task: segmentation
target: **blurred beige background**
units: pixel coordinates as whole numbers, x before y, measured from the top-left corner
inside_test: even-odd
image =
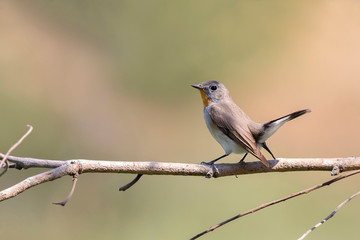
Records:
[[[360,113],[360,3],[354,0],[310,1],[98,1],[2,0],[0,4],[0,133],[0,151],[4,152],[27,130],[26,124],[34,125],[34,131],[12,155],[63,160],[76,158],[133,161],[199,162],[212,160],[222,154],[223,150],[210,135],[203,120],[200,95],[188,85],[208,80],[222,81],[230,90],[234,99],[255,121],[264,122],[303,108],[310,108],[313,112],[285,125],[267,143],[277,157],[333,157],[360,156],[358,144]],[[1,219],[0,228],[2,239],[68,239],[187,239],[210,226],[263,203],[330,179],[330,173],[303,172],[243,176],[209,180],[196,177],[146,176],[129,191],[118,193],[118,187],[130,181],[135,176],[112,174],[86,174],[80,176],[75,194],[65,208],[50,204],[63,200],[71,188],[71,177],[38,186],[0,204]],[[327,215],[343,200],[359,189],[355,186],[360,177],[354,177],[340,183],[238,220],[207,235],[204,239],[295,239]],[[355,232],[358,228],[360,204],[356,198],[330,221],[311,234],[307,239],[357,239]],[[10,171],[0,179],[1,190],[43,170]],[[233,155],[222,161],[237,162],[242,156]]]

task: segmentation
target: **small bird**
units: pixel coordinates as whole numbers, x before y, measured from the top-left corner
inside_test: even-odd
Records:
[[[190,85],[193,87],[199,89],[202,99],[204,107],[203,113],[206,124],[210,132],[217,142],[221,145],[225,152],[225,154],[207,163],[211,165],[232,153],[242,154],[246,153],[240,161],[243,162],[247,155],[249,153],[259,159],[266,167],[270,167],[269,163],[260,150],[262,147],[269,152],[274,159],[276,159],[266,144],[266,140],[274,134],[283,124],[304,114],[310,112],[310,109],[301,110],[263,124],[254,122],[242,109],[235,104],[231,97],[227,88],[222,83],[215,81],[206,81],[202,83]]]

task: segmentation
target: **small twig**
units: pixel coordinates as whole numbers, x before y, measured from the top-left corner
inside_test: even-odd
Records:
[[[3,157],[0,163],[0,169],[2,168],[5,162],[6,162],[6,166],[3,172],[1,172],[0,176],[4,174],[7,170],[9,166],[9,163],[7,159],[8,157],[15,148],[20,145],[25,138],[30,134],[33,129],[34,128],[30,125],[27,125],[28,128],[29,126],[29,130],[13,145]]]
[[[144,175],[142,174],[137,174],[137,175],[132,181],[125,185],[119,188],[119,191],[125,191],[131,187],[136,183],[137,183],[139,179]]]
[[[22,157],[10,156],[10,155],[7,157],[8,161],[15,163],[16,164],[12,166],[10,163],[10,167],[18,169],[18,170],[32,168],[56,168],[66,163],[66,161],[60,160],[55,160],[39,159],[26,157]],[[0,153],[0,159],[4,158],[4,154]]]
[[[64,176],[69,175],[73,175],[80,172],[80,165],[75,163],[77,162],[72,160],[71,161],[67,161],[62,165],[54,169],[29,177],[22,181],[4,190],[0,191],[0,202],[14,197],[30,188],[43,183],[55,180]]]
[[[298,240],[303,240],[307,235],[313,231],[318,227],[334,216],[340,209],[342,207],[351,200],[357,196],[360,195],[360,191],[359,191],[348,198],[339,205],[338,205],[334,211],[320,222],[318,223],[313,227],[303,234]]]
[[[331,184],[340,180],[354,175],[360,173],[360,169],[356,171],[352,172],[338,177],[323,183],[304,190],[289,195],[283,198],[263,204],[246,212],[237,215],[218,224],[213,226],[202,232],[191,238],[190,240],[193,240],[198,238],[232,221],[244,216],[255,212],[265,208],[273,205],[287,200],[301,195],[306,194],[323,187]]]
[[[52,204],[58,205],[65,206],[68,201],[69,201],[73,194],[75,190],[77,181],[78,179],[78,174],[74,174],[73,177],[73,182],[71,190],[69,194],[65,200],[61,202],[55,203]]]

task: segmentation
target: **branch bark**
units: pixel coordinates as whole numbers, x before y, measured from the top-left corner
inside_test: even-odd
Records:
[[[90,160],[81,159],[65,161],[8,156],[7,160],[15,164],[15,168],[20,169],[25,169],[33,167],[38,168],[53,168],[52,170],[30,177],[0,192],[0,202],[16,196],[19,194],[32,187],[67,175],[76,176],[83,173],[126,173],[137,174],[137,177],[130,183],[119,189],[126,190],[138,181],[143,174],[150,175],[177,175],[190,176],[221,177],[235,175],[275,172],[302,171],[316,170],[317,171],[332,171],[332,175],[343,171],[358,170],[358,171],[341,176],[313,188],[305,190],[276,201],[265,204],[244,214],[240,214],[217,225],[216,225],[192,238],[193,239],[197,238],[219,227],[240,217],[277,203],[311,191],[323,186],[360,172],[360,157],[336,158],[281,158],[274,160],[269,160],[270,168],[265,167],[261,162],[254,162],[230,164],[220,164],[210,165],[178,163],[156,162],[132,162],[112,161]],[[60,203],[64,205],[70,199],[76,184],[76,179],[71,191],[66,200]],[[0,153],[0,159],[6,158],[6,155]]]
[[[192,176],[219,177],[248,174],[275,172],[302,171],[316,170],[317,171],[330,171],[335,168],[345,171],[360,169],[360,157],[336,158],[281,158],[274,160],[269,160],[270,168],[265,167],[261,162],[236,163],[230,164],[222,164],[208,165],[184,163],[150,162],[130,162],[114,161],[86,160],[82,159],[65,161],[7,156],[9,161],[15,163],[17,169],[36,167],[37,168],[54,168],[54,169],[28,178],[23,181],[0,192],[0,201],[11,198],[28,189],[39,184],[57,179],[67,175],[73,176],[77,174],[86,173],[124,173],[154,175],[175,175]],[[0,158],[5,157],[1,153]]]
[[[55,204],[64,206],[70,199],[74,192],[79,174],[86,173],[128,173],[137,174],[136,178],[118,190],[124,191],[131,187],[140,179],[143,174],[152,175],[177,175],[190,176],[221,177],[233,175],[237,175],[272,172],[305,171],[331,171],[331,175],[336,175],[343,171],[357,170],[357,171],[340,176],[324,183],[263,205],[244,213],[229,219],[206,230],[191,239],[195,239],[217,228],[238,218],[278,203],[301,195],[312,191],[347,177],[360,173],[360,157],[336,158],[280,158],[269,161],[270,168],[266,167],[260,162],[254,162],[230,164],[219,164],[211,165],[158,162],[134,162],[89,160],[81,159],[64,161],[8,156],[30,133],[33,127],[29,126],[29,130],[17,143],[12,146],[6,154],[0,153],[0,169],[4,166],[5,170],[0,172],[0,176],[6,172],[9,168],[23,169],[32,168],[53,168],[52,170],[35,175],[24,180],[4,190],[0,191],[0,202],[16,196],[31,187],[69,175],[73,176],[73,183],[72,188],[67,198],[63,201]],[[360,191],[342,203],[326,218],[304,234],[301,238],[301,240],[317,227],[330,218],[344,205],[353,198],[360,195]]]
[[[275,160],[269,160],[270,168],[263,166],[261,162],[233,163],[227,163],[210,165],[183,163],[155,162],[136,162],[95,160],[77,159],[65,161],[8,156],[8,161],[16,163],[16,169],[29,168],[56,168],[72,161],[82,166],[82,172],[95,172],[99,173],[103,172],[112,173],[127,173],[153,175],[180,175],[205,176],[212,173],[211,177],[221,177],[233,175],[237,175],[274,172],[305,171],[331,171],[334,167],[342,169],[340,172],[360,169],[360,157],[332,158],[279,158]],[[4,155],[0,153],[0,160]]]
[[[67,164],[62,165],[59,167],[46,172],[42,173],[29,177],[26,179],[0,192],[0,201],[1,201],[14,197],[28,189],[39,184],[57,179],[67,175],[72,175],[77,172],[79,171],[78,165],[73,161],[69,161],[65,163]]]

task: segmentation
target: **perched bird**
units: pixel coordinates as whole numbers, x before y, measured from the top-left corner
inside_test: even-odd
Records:
[[[269,167],[269,163],[260,150],[262,147],[269,152],[274,159],[276,159],[266,144],[266,140],[276,132],[283,124],[304,114],[311,111],[307,109],[298,111],[282,117],[263,124],[254,122],[246,113],[235,104],[231,97],[227,88],[222,83],[215,81],[206,81],[202,83],[191,85],[191,86],[200,90],[201,96],[203,101],[204,109],[203,111],[206,124],[210,132],[217,142],[221,145],[225,152],[225,154],[207,163],[211,165],[220,159],[227,156],[232,153],[242,154],[246,153],[240,161],[243,162],[248,153],[252,154],[257,158],[267,167]]]

